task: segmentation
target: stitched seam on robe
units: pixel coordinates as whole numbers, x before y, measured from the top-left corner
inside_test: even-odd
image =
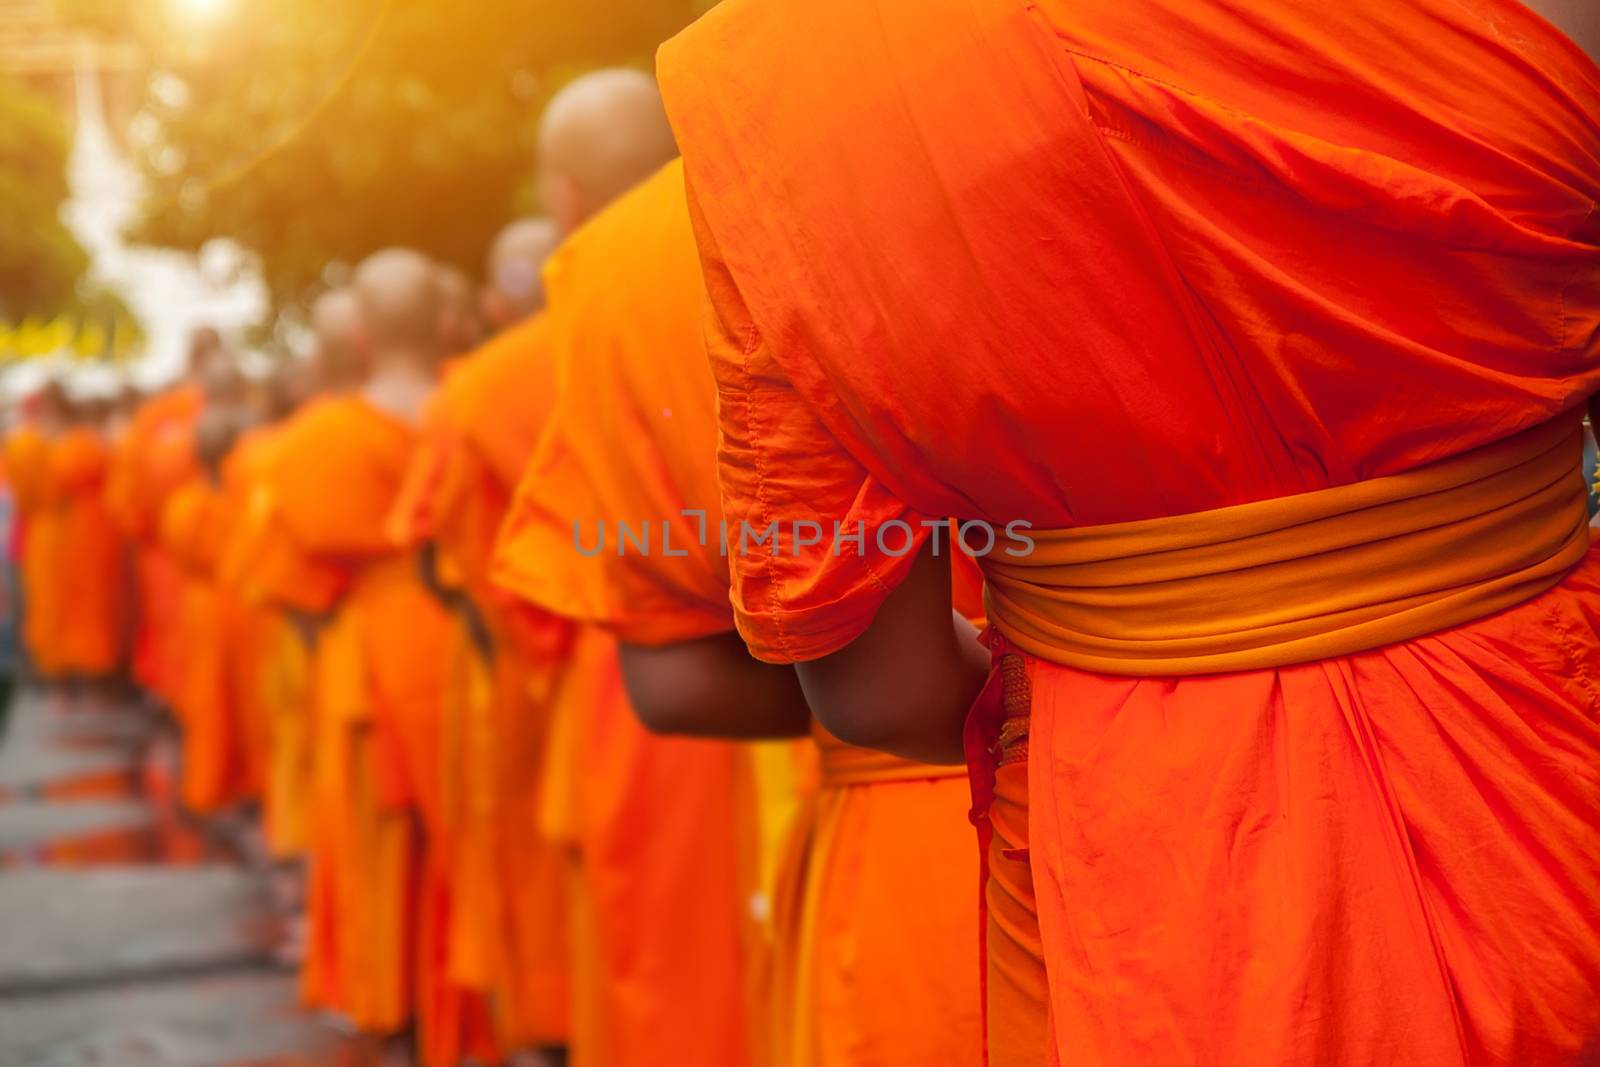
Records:
[[[754,428],[756,406],[749,359],[761,344],[759,332],[753,323],[747,329],[741,352],[742,389],[746,412],[746,431],[757,446],[755,452],[757,487],[757,498],[763,519],[770,513],[765,445],[759,442]],[[779,647],[786,656],[792,655],[792,638],[780,617],[782,610],[779,595],[779,584],[770,568],[763,568],[767,573],[768,588],[766,598],[769,617],[777,634]],[[743,541],[741,528],[740,545]]]

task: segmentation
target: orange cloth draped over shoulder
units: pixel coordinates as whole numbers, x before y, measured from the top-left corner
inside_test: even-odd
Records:
[[[183,580],[177,566],[160,546],[160,524],[166,497],[195,475],[193,450],[186,442],[204,406],[204,394],[198,385],[183,384],[145,401],[115,445],[106,490],[113,518],[132,545],[135,595],[132,659],[133,677],[150,691],[170,700],[171,666],[176,657],[170,645],[179,628]]]
[[[673,163],[593,221],[557,252],[546,270],[560,377],[555,413],[523,480],[505,535],[499,577],[535,602],[602,626],[626,641],[653,646],[731,631],[727,563],[719,548],[722,513],[716,477],[716,395],[701,341],[703,293],[684,194],[681,164]],[[840,782],[831,770],[857,752],[835,741],[823,747],[823,789],[806,800],[776,886],[775,974],[769,991],[771,1062],[799,1067],[972,1061],[979,1053],[976,880],[965,780],[958,772],[882,759],[888,771]],[[650,539],[618,551],[621,521]]]
[[[6,438],[5,455],[6,475],[11,485],[22,529],[20,537],[18,567],[24,602],[21,637],[33,667],[47,677],[58,673],[63,669],[57,660],[63,608],[56,588],[60,555],[60,516],[53,469],[54,443],[35,426],[23,425]]]
[[[721,479],[730,518],[865,522],[867,551],[834,556],[824,547],[733,560],[739,628],[757,655],[775,662],[821,658],[860,635],[913,558],[878,550],[874,531],[943,514],[1054,531],[1208,512],[1407,472],[1513,436],[1580,407],[1600,382],[1600,70],[1523,6],[1491,0],[1356,0],[1343,4],[1110,0],[1003,5],[873,0],[791,5],[728,0],[661,51],[661,84],[682,149],[715,318],[710,353],[721,392]],[[1536,599],[1442,632],[1320,662],[1178,678],[1115,676],[1016,653],[1004,658],[1008,709],[1029,732],[999,769],[990,888],[990,1063],[1302,1064],[1570,1062],[1600,1029],[1600,722],[1600,562],[1591,557]]]
[[[440,879],[431,859],[444,840],[437,759],[450,620],[422,584],[413,558],[392,545],[384,526],[417,438],[416,430],[354,395],[319,401],[278,431],[262,471],[273,526],[282,538],[273,551],[295,563],[272,565],[278,576],[315,574],[322,567],[346,572],[347,587],[284,580],[274,598],[301,611],[325,613],[313,655],[311,753],[316,818],[311,833],[310,933],[302,989],[309,1002],[346,1012],[362,1029],[390,1033],[405,1025],[418,1001],[431,1002],[441,975],[431,959],[418,961],[423,948],[436,943]]]
[[[67,673],[91,677],[112,675],[123,662],[127,615],[124,544],[110,514],[105,495],[110,455],[105,438],[94,429],[80,428],[68,432],[53,446],[52,471],[60,499],[62,569],[58,592],[64,615],[59,637],[58,664]]]
[[[568,933],[568,860],[566,847],[540,836],[538,815],[553,702],[568,664],[572,624],[510,597],[488,580],[496,534],[507,510],[514,481],[548,412],[553,371],[546,321],[537,316],[504,332],[448,367],[391,519],[391,533],[401,545],[430,544],[435,575],[449,595],[469,600],[472,617],[457,616],[445,721],[445,808],[457,846],[451,863],[455,889],[449,935],[449,974],[456,984],[490,998],[499,1041],[505,1048],[564,1045],[571,1040],[571,951]]]
[[[751,1063],[745,947],[748,884],[741,877],[754,801],[737,790],[747,753],[734,744],[658,737],[646,733],[613,685],[613,698],[583,709],[579,726],[579,875],[599,954],[597,981],[575,991],[604,999],[575,1009],[574,1053],[586,1063],[640,1065],[697,1062],[737,1065]],[[637,638],[639,628],[663,630],[670,621],[702,634],[722,628],[703,619],[716,602],[716,588],[689,573],[673,588],[647,578],[639,558],[581,557],[573,548],[572,518],[594,530],[596,520],[672,520],[677,542],[693,551],[693,520],[678,516],[684,500],[649,436],[675,417],[673,396],[613,391],[622,382],[608,371],[598,393],[571,386],[574,366],[589,358],[635,360],[680,336],[679,323],[695,316],[693,296],[683,298],[685,258],[662,260],[660,240],[682,217],[681,201],[674,219],[671,185],[652,180],[591,221],[546,263],[555,364],[554,408],[518,489],[495,562],[495,580],[536,606]],[[570,330],[586,327],[596,315],[611,316],[616,338],[636,353],[572,349]],[[630,472],[629,507],[622,514],[607,509],[619,484],[602,472]],[[661,284],[653,293],[638,281],[648,276]]]

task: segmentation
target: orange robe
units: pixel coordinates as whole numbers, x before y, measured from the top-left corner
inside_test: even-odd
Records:
[[[113,674],[122,662],[126,616],[123,542],[111,518],[103,494],[110,453],[102,435],[92,429],[82,428],[67,432],[52,448],[52,476],[59,494],[61,566],[57,595],[65,612],[57,652],[60,668],[69,674],[98,677]]]
[[[414,456],[391,522],[391,532],[402,545],[430,543],[437,578],[454,596],[467,598],[486,632],[475,637],[465,617],[457,618],[443,757],[446,816],[453,828],[453,906],[448,941],[448,969],[453,983],[493,1002],[498,1039],[507,1048],[570,1043],[571,984],[565,849],[538,836],[538,812],[550,717],[572,637],[570,622],[518,602],[488,582],[493,546],[514,482],[548,409],[552,371],[546,324],[537,317],[513,328],[449,367],[426,421],[423,443]],[[469,1044],[471,1011],[458,1012],[455,1044]],[[442,1038],[436,1054],[444,1059],[453,1043]],[[487,638],[492,653],[478,646]]]
[[[220,587],[240,625],[241,636],[231,647],[233,697],[239,710],[240,748],[249,782],[260,792],[264,833],[269,850],[282,859],[304,853],[312,825],[310,738],[311,665],[309,644],[291,612],[326,610],[347,581],[342,569],[310,562],[288,545],[272,515],[264,473],[282,425],[254,429],[240,440],[223,464],[223,485],[227,508],[227,526],[217,576]]]
[[[6,474],[11,483],[22,528],[18,564],[23,596],[22,642],[34,668],[47,677],[60,672],[62,666],[56,661],[62,606],[55,586],[60,552],[60,526],[52,467],[53,443],[36,428],[25,424],[7,437],[5,451]]]
[[[269,546],[266,579],[276,573],[286,579],[272,594],[280,603],[328,614],[318,632],[312,669],[312,755],[316,814],[311,843],[310,941],[302,989],[311,1002],[347,1013],[362,1029],[392,1033],[408,1021],[417,1002],[435,997],[440,968],[418,956],[437,941],[442,888],[438,859],[448,849],[437,764],[451,620],[421,583],[412,554],[395,550],[384,527],[417,437],[415,430],[353,395],[318,402],[278,431],[262,474],[278,544]],[[304,579],[319,567],[346,571],[348,589]],[[296,561],[288,567],[272,563],[272,555]]]
[[[734,559],[734,601],[745,640],[765,660],[814,660],[858,636],[914,558],[878,548],[876,533],[944,514],[1055,530],[1179,516],[1390,476],[1494,442],[1579,407],[1600,383],[1600,70],[1525,7],[1491,0],[1355,0],[1342,4],[1125,0],[990,6],[922,0],[825,0],[804,6],[728,0],[661,53],[662,84],[685,161],[714,316],[709,348],[721,391],[723,496],[734,519],[866,523],[864,552],[821,547]],[[1600,1029],[1600,722],[1600,561],[1590,557],[1547,594],[1490,618],[1372,651],[1298,666],[1183,678],[1118,678],[1024,656],[1008,687],[1031,712],[1026,758],[1000,767],[995,826],[1013,850],[992,858],[991,1063],[1508,1064],[1571,1062]]]
[[[577,795],[581,890],[598,955],[600,1004],[576,1005],[573,1051],[579,1063],[642,1065],[690,1062],[738,1065],[749,1062],[752,1052],[747,1013],[737,1009],[746,995],[744,920],[747,906],[740,891],[742,810],[735,786],[747,756],[737,745],[653,737],[635,721],[620,696],[620,683],[609,688],[575,727],[582,770]],[[614,621],[629,592],[652,598],[636,606],[647,613],[664,598],[701,608],[696,588],[659,592],[643,581],[618,590],[615,575],[592,574],[568,588],[581,595],[570,600],[548,594],[547,587],[580,561],[573,551],[570,524],[553,533],[537,517],[546,507],[541,484],[546,442],[558,433],[552,426],[542,438],[517,493],[494,568],[497,582],[544,609],[589,622]],[[651,305],[617,304],[635,344],[648,347],[663,310],[672,311],[670,299]],[[622,450],[604,461],[625,466],[646,444],[601,422],[589,428],[592,448]],[[576,416],[565,409],[570,355],[558,349],[555,420]],[[669,479],[649,477],[639,492],[666,491],[653,514],[674,518],[678,511]],[[605,244],[618,259],[598,275],[585,268],[584,284],[603,292],[607,277],[620,277],[624,258],[608,233]],[[618,203],[582,231],[589,235],[627,205]],[[549,312],[559,337],[563,310],[553,305]],[[644,419],[668,418],[652,401]],[[624,397],[594,397],[595,404],[624,403]],[[579,996],[597,988],[580,980]],[[563,448],[580,444],[559,433]],[[615,652],[599,653],[609,664]]]
[[[139,408],[126,431],[115,444],[106,490],[112,516],[134,549],[135,594],[132,660],[133,676],[148,690],[168,699],[177,679],[170,678],[179,659],[171,644],[179,628],[183,579],[177,565],[159,545],[159,527],[166,497],[196,474],[190,435],[204,405],[203,391],[196,385],[184,384],[150,399]]]
[[[504,539],[501,579],[538,604],[603,626],[624,640],[652,646],[731,631],[727,563],[719,548],[722,511],[717,492],[715,386],[703,355],[701,309],[704,299],[678,164],[671,165],[602,214],[562,247],[546,269],[561,378],[555,414],[523,481]],[[822,737],[823,789],[808,799],[776,891],[777,915],[772,1062],[799,1067],[970,1062],[979,1055],[976,864],[966,817],[968,785],[959,771],[893,762]],[[648,548],[617,540],[647,531]]]
[[[160,525],[160,548],[180,567],[182,579],[180,609],[164,645],[173,655],[167,673],[167,698],[181,727],[183,761],[178,795],[189,810],[204,814],[222,811],[248,794],[241,734],[230,676],[232,645],[236,638],[216,575],[227,532],[226,502],[220,487],[201,474],[167,496]]]

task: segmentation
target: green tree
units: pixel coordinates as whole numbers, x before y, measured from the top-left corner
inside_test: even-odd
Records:
[[[280,306],[300,304],[322,280],[326,264],[352,262],[382,246],[405,243],[475,272],[492,233],[516,213],[531,209],[532,123],[549,92],[583,69],[614,62],[649,67],[656,46],[708,6],[705,0],[495,0],[468,5],[425,0],[278,0],[271,4],[229,4],[205,24],[153,23],[145,27],[157,68],[148,83],[143,161],[149,190],[137,239],[190,250],[217,236],[231,237],[257,254],[269,291]]]
[[[18,321],[26,317],[51,318],[76,308],[77,284],[87,266],[86,254],[61,220],[61,208],[68,196],[66,168],[70,144],[66,128],[52,100],[14,81],[0,79],[0,236],[0,320]]]

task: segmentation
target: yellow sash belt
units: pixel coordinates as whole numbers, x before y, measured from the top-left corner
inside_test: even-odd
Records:
[[[1486,447],[1406,473],[1308,493],[1192,514],[1103,526],[1031,532],[1036,548],[1025,558],[996,553],[984,561],[988,619],[1013,645],[1048,660],[1084,670],[1127,676],[1196,675],[1273,668],[1361,652],[1445,630],[1519,604],[1555,586],[1583,557],[1589,544],[1580,419],[1574,413]]]
[[[812,737],[819,751],[820,785],[825,789],[893,782],[932,780],[967,776],[967,769],[961,766],[929,765],[908,760],[879,751],[852,746],[834,737],[813,720]]]

